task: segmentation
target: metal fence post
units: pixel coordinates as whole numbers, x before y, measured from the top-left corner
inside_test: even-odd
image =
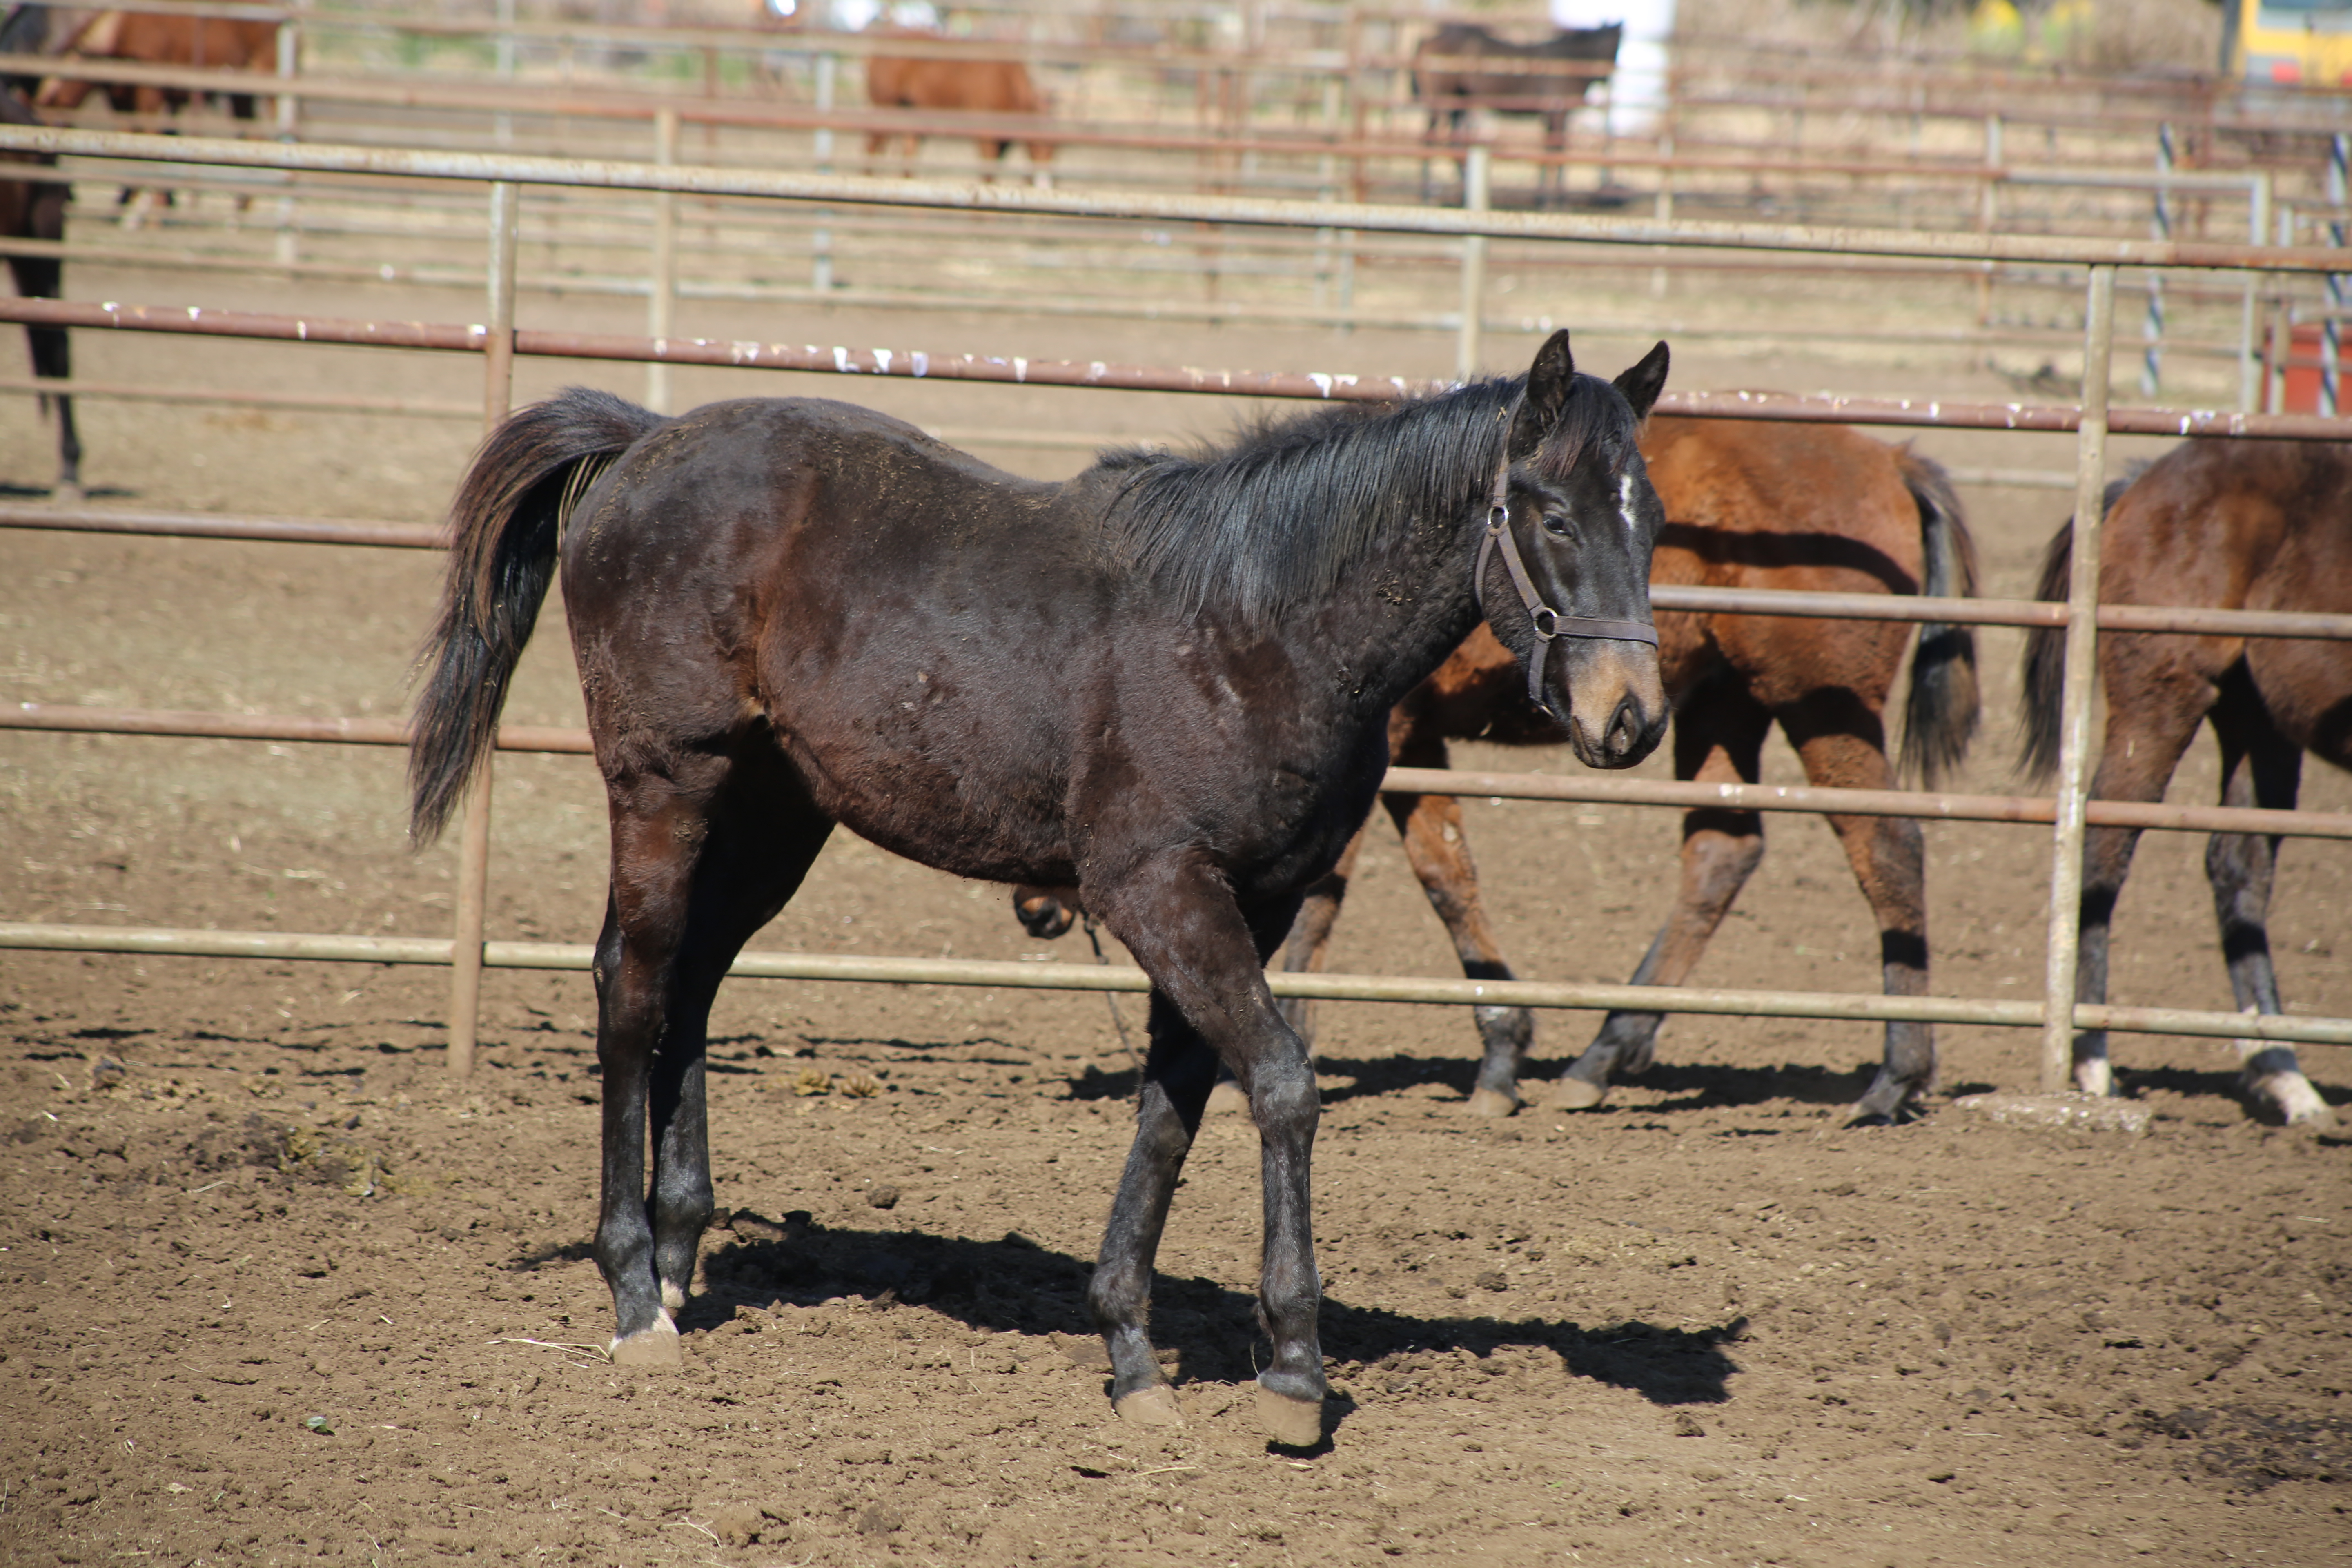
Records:
[[[1457,346],[1456,375],[1465,381],[1478,371],[1482,351],[1483,301],[1486,276],[1486,238],[1474,234],[1464,238],[1461,268],[1461,316]],[[1484,212],[1488,209],[1491,153],[1487,143],[1474,143],[1465,153],[1463,168],[1463,208],[1469,212]]]
[[[295,204],[291,190],[294,176],[286,174],[279,178],[288,190],[278,197],[274,251],[278,265],[289,267],[295,264],[299,254]],[[299,75],[300,25],[289,19],[280,23],[276,37],[276,73],[281,79],[291,80]],[[299,140],[299,99],[294,93],[285,93],[277,96],[273,113],[276,138],[283,143]]]
[[[2151,268],[2147,276],[2147,302],[2143,330],[2144,347],[2139,385],[2142,394],[2152,398],[2161,390],[2161,357],[2165,321],[2162,273]],[[2160,242],[2172,238],[2172,217],[2169,179],[2175,165],[2174,138],[2170,123],[2159,124],[2157,171],[2159,177],[2152,210],[2150,237]]]
[[[2090,268],[2062,704],[2062,723],[2050,897],[2041,1087],[2045,1093],[2065,1089],[2071,1077],[2079,946],[2079,919],[2089,763],[2090,718],[2096,681],[2095,631],[2116,268],[2111,265]]]
[[[493,760],[487,755],[465,799],[460,830],[458,875],[454,918],[448,1070],[460,1077],[472,1071],[477,1043],[486,913]],[[511,404],[514,341],[519,186],[502,182],[490,185],[488,208],[488,288],[489,315],[485,340],[485,429],[494,429],[506,416]]]
[[[511,79],[517,72],[517,39],[513,29],[517,21],[517,0],[497,0],[493,16],[499,29],[494,45],[495,71],[499,79]],[[501,147],[510,146],[513,140],[513,120],[511,114],[501,112],[493,115],[493,135],[495,144]]]
[[[834,263],[828,210],[820,209],[812,214],[812,287],[822,295],[834,287]],[[820,114],[830,115],[834,109],[839,61],[836,54],[820,54],[814,65],[814,105]],[[812,137],[816,173],[831,174],[835,135],[829,124],[820,125]]]
[[[2321,380],[2319,414],[2335,417],[2339,412],[2339,365],[2343,317],[2348,297],[2352,297],[2352,274],[2331,273],[2325,275],[2325,295],[2328,310],[2323,320],[2321,333]],[[2326,188],[2327,204],[2337,212],[2327,222],[2332,245],[2341,247],[2347,244],[2347,225],[2340,214],[2347,200],[2347,161],[2352,161],[2352,139],[2338,132],[2331,140]]]
[[[654,194],[654,229],[648,288],[647,336],[665,341],[671,331],[676,282],[676,236],[677,195],[665,190]],[[655,114],[655,163],[667,167],[677,162],[679,118],[676,108],[663,107]],[[646,400],[648,408],[664,415],[672,412],[670,365],[658,361],[648,363],[646,371]]]
[[[2258,411],[2263,395],[2263,358],[2258,339],[2259,295],[2258,275],[2251,270],[2243,275],[2241,332],[2241,382],[2239,405],[2242,411]],[[2262,246],[2267,242],[2272,226],[2273,184],[2269,173],[2258,173],[2250,183],[2250,245]]]

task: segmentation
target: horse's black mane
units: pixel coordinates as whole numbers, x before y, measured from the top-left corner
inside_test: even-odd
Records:
[[[1486,500],[1526,376],[1487,380],[1396,404],[1346,404],[1249,426],[1225,445],[1187,454],[1133,449],[1105,452],[1097,468],[1119,476],[1120,492],[1106,521],[1115,546],[1130,567],[1158,579],[1190,606],[1226,609],[1259,625],[1297,604],[1327,595],[1379,543],[1421,523],[1449,525]],[[1542,454],[1544,468],[1565,472],[1591,437],[1633,426],[1631,409],[1606,382],[1579,374],[1563,419]]]

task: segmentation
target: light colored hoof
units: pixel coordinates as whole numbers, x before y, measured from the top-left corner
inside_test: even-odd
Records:
[[[1270,1442],[1290,1447],[1311,1447],[1320,1443],[1323,1436],[1322,1407],[1321,1400],[1301,1400],[1280,1394],[1261,1385],[1257,1394],[1257,1410],[1262,1429]]]
[[[1164,1427],[1183,1426],[1185,1419],[1173,1389],[1166,1384],[1155,1384],[1123,1396],[1115,1402],[1115,1414],[1124,1422],[1143,1426]]]
[[[1609,1089],[1607,1083],[1595,1084],[1586,1079],[1574,1077],[1564,1077],[1554,1083],[1549,1095],[1550,1109],[1563,1111],[1586,1110],[1600,1107],[1606,1099]]]
[[[2104,1057],[2074,1063],[2073,1079],[2076,1092],[2096,1098],[2112,1098],[2114,1094],[2114,1080],[2111,1061]]]
[[[53,488],[50,498],[51,505],[65,507],[79,507],[87,502],[87,495],[82,487],[77,484],[68,484],[60,483]]]
[[[1222,1081],[1213,1088],[1207,1102],[1205,1114],[1228,1116],[1234,1115],[1250,1116],[1249,1097],[1233,1081]]]
[[[683,1308],[687,1299],[685,1290],[675,1283],[666,1279],[661,1282],[660,1289],[662,1304],[666,1311],[674,1313]]]
[[[2286,1126],[2326,1131],[2336,1127],[2336,1114],[2304,1075],[2297,1071],[2251,1078],[2245,1087],[2249,1100],[2272,1108]]]
[[[1468,1114],[1475,1117],[1494,1119],[1507,1118],[1518,1110],[1520,1103],[1516,1096],[1480,1087],[1468,1099],[1465,1108]]]
[[[610,1348],[611,1362],[615,1365],[674,1371],[682,1366],[681,1337],[675,1326],[665,1319],[655,1326],[614,1342]]]

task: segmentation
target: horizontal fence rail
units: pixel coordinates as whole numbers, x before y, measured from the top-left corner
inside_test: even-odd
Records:
[[[2057,628],[2065,626],[2066,609],[2063,602],[1717,587],[1654,584],[1650,592],[1654,608],[1666,611]],[[149,535],[226,538],[364,546],[445,549],[447,537],[436,527],[339,520],[123,510],[0,502],[0,527]],[[2105,604],[2096,612],[2101,631],[2352,641],[2352,615]]]
[[[484,153],[168,136],[47,127],[0,126],[0,151],[283,171],[791,199],[810,203],[1486,237],[2068,265],[2203,268],[2324,275],[2341,268],[2343,254],[2326,248],[1716,222],[1119,191],[1066,192],[1005,183],[971,183]]]
[[[1351,974],[1270,973],[1265,978],[1274,995],[1320,1000],[1916,1022],[2040,1027],[2044,1010],[2039,1002],[1524,981],[1504,982]],[[240,931],[212,931],[0,922],[0,949],[434,965],[449,965],[456,944],[449,939]],[[1010,989],[1145,993],[1151,987],[1142,970],[1125,966],[747,951],[730,968],[730,975],[786,980],[982,986]],[[2146,1033],[2228,1037],[2284,1043],[2352,1045],[2352,1020],[2077,1004],[2073,1026]],[[481,963],[491,968],[588,971],[594,952],[590,943],[485,942]]]
[[[934,355],[924,351],[517,329],[511,342],[518,355],[1045,386],[1330,401],[1384,402],[1451,384],[1345,373],[1257,372],[976,354]],[[0,298],[0,321],[447,353],[486,353],[491,338],[482,324],[363,320],[233,310]],[[1659,414],[1694,417],[2062,433],[2077,430],[2082,415],[2076,405],[1740,392],[1667,393],[1655,405]],[[2107,427],[2118,434],[2307,440],[2352,438],[2352,417],[2156,408],[2111,409]]]
[[[1594,776],[1394,767],[1384,776],[1383,791],[1540,801],[1663,805],[1688,809],[1725,809],[2046,825],[2057,820],[2052,798],[1685,781],[1628,780]],[[98,708],[22,702],[0,709],[0,730],[401,746],[410,743],[409,726],[398,720]],[[2089,825],[2139,829],[2352,839],[2352,815],[2094,800],[2086,805]],[[593,746],[585,729],[500,724],[495,735],[498,751],[590,755]]]

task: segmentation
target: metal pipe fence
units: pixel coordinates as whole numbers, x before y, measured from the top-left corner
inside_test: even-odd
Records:
[[[2135,824],[2086,797],[2105,438],[2141,419],[2150,433],[2343,439],[2352,422],[2291,416],[2110,409],[2106,394],[2118,267],[2158,266],[2324,274],[2341,265],[2339,254],[2313,249],[1685,223],[1213,197],[1059,193],[509,156],[280,145],[7,128],[0,146],[89,155],[489,183],[492,283],[488,325],[333,321],[300,317],[16,301],[0,318],[485,354],[487,422],[506,412],[517,353],[851,374],[902,374],[1006,383],[1327,399],[1391,399],[1412,390],[1402,378],[1217,372],[971,356],[897,358],[892,351],[649,340],[519,331],[513,321],[517,186],[539,184],[779,197],[836,204],[1163,217],[1322,229],[1335,226],[1454,236],[2042,263],[2088,268],[2082,405],[1947,405],[1938,401],[1683,396],[1674,411],[1738,416],[2075,431],[2078,449],[2074,572],[2064,614],[2066,658],[2059,792],[2054,799],[1943,797],[1946,816],[1982,820],[2050,820],[2053,829],[2046,991],[2041,1003],[1336,976],[1283,978],[1279,994],[1401,1001],[1521,1001],[1536,1005],[1994,1023],[2043,1031],[2042,1087],[2063,1088],[2074,1029],[2101,1028],[2352,1044],[2352,1022],[2082,1005],[2074,1001],[2075,920],[2085,824],[2183,827],[2226,821],[2231,831],[2285,831],[2301,825],[2339,837],[2342,820],[2277,813],[2296,822],[2239,826],[2237,816],[2167,807]],[[454,973],[451,1068],[463,1072],[471,1061],[480,969],[491,961],[536,967],[584,966],[586,948],[486,942],[479,915],[487,877],[489,781],[487,770],[468,795],[461,837],[459,914],[452,941],[360,952],[372,939],[222,935],[19,925],[0,928],[0,945],[94,951],[247,952],[289,956],[447,963]],[[747,954],[740,972],[914,983],[1013,984],[972,970],[957,978],[930,961]],[[1889,790],[1869,805],[1891,813],[1935,815],[1926,795]],[[1827,811],[1823,797],[1759,791],[1745,805]],[[2287,635],[2343,636],[2345,616],[2308,617]],[[1443,773],[1404,787],[1458,789],[1467,779]],[[1076,989],[1125,988],[1142,977],[1107,983],[1094,971]],[[1864,614],[1864,606],[1814,604],[1790,612]],[[1061,984],[1031,965],[1017,965],[1028,985]],[[1979,605],[1971,618],[1994,625],[2002,606]]]

